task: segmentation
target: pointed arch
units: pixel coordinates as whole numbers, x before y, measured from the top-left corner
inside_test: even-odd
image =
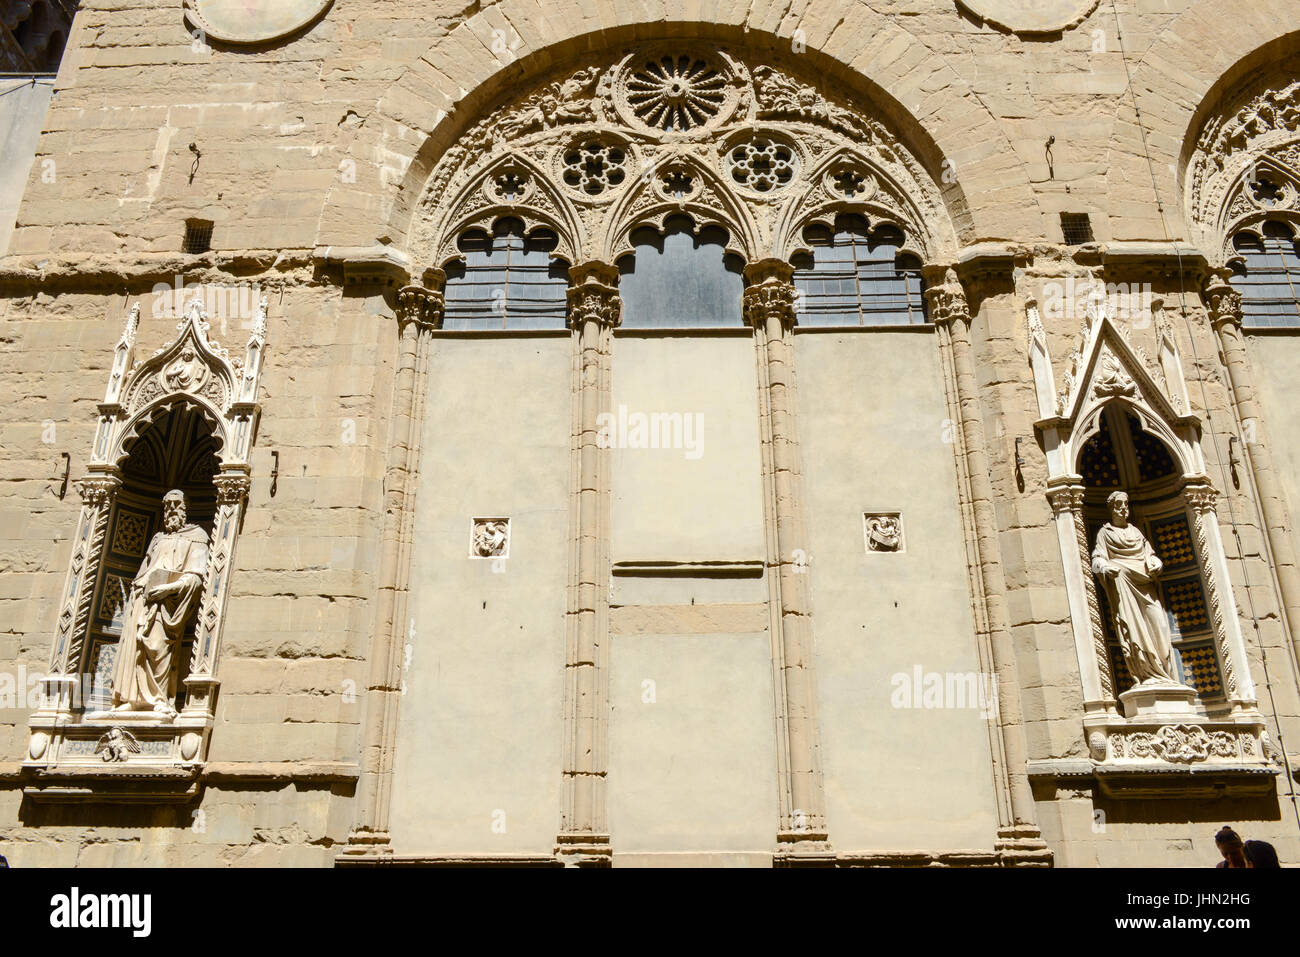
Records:
[[[473,121],[507,92],[526,85],[579,54],[624,48],[646,40],[688,40],[715,48],[730,44],[753,51],[761,59],[796,59],[809,76],[840,90],[899,134],[915,174],[940,185],[926,202],[926,216],[952,223],[943,253],[950,254],[959,243],[1011,236],[1010,221],[1002,222],[997,207],[970,209],[960,179],[994,180],[1018,192],[1015,210],[1040,209],[1027,172],[1000,125],[941,51],[932,51],[893,18],[855,1],[838,22],[802,16],[770,17],[762,4],[700,15],[678,0],[623,11],[616,27],[577,7],[547,9],[523,0],[507,0],[472,16],[435,41],[392,86],[362,123],[340,166],[346,171],[327,196],[318,231],[318,245],[358,246],[382,240],[406,248],[420,197],[426,193],[437,162],[448,151],[462,148]],[[961,179],[942,175],[960,169]]]

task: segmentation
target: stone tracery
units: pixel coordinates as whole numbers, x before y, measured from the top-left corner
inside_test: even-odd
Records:
[[[900,228],[908,251],[927,260],[955,248],[955,238],[936,186],[914,156],[884,124],[775,65],[750,66],[724,49],[653,45],[631,51],[613,61],[597,60],[542,82],[534,91],[501,106],[470,127],[434,166],[414,222],[412,253],[426,264],[440,266],[456,257],[456,238],[467,228],[488,229],[502,215],[522,219],[526,233],[543,226],[560,236],[555,255],[570,263],[591,260],[611,262],[630,250],[628,235],[637,224],[662,226],[669,215],[687,213],[699,223],[723,226],[732,236],[730,249],[751,262],[770,256],[785,258],[803,248],[802,230],[812,222],[832,223],[836,214],[851,210]]]
[[[1255,227],[1266,219],[1280,219],[1300,224],[1300,78],[1300,57],[1292,57],[1245,81],[1232,106],[1211,116],[1200,129],[1187,174],[1187,210],[1198,240],[1222,262],[1233,259],[1232,238],[1240,229]]]

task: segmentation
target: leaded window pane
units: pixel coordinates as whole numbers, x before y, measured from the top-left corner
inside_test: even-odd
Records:
[[[459,247],[465,258],[447,265],[444,328],[450,330],[502,330],[561,329],[565,327],[567,276],[567,264],[550,256],[556,244],[554,235],[541,230],[527,237],[523,235],[522,224],[515,220],[503,220],[497,224],[491,236],[483,232],[470,232],[460,238]]]
[[[1234,265],[1231,283],[1242,295],[1243,325],[1250,327],[1300,327],[1300,258],[1295,240],[1284,225],[1270,222],[1264,224],[1261,236],[1245,231],[1234,237],[1234,246],[1242,260]]]
[[[810,230],[807,236],[813,248],[813,255],[795,260],[794,282],[800,293],[798,323],[803,326],[874,325],[904,324],[925,322],[923,290],[919,262],[898,253],[903,237],[894,230],[882,226],[869,236],[866,222],[859,217],[846,217],[835,233],[821,227]]]
[[[710,226],[694,231],[688,219],[669,220],[665,234],[649,228],[639,229],[632,237],[635,253],[620,260],[620,294],[623,305],[622,327],[627,328],[680,328],[739,327],[743,325],[742,304],[743,281],[741,261],[725,252],[726,232]]]

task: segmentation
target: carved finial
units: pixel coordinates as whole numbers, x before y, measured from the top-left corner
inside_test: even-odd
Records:
[[[1026,301],[1026,311],[1031,345],[1036,342],[1042,345],[1046,350],[1046,334],[1038,312],[1036,300],[1031,296]]]
[[[259,304],[254,316],[252,333],[250,338],[260,340],[265,338],[267,325],[268,300],[264,295],[260,300]]]
[[[136,301],[129,311],[124,330],[122,341],[129,345],[134,344],[138,328],[140,312],[140,305]]]

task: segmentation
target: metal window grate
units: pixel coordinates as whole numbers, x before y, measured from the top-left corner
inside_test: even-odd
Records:
[[[183,252],[190,254],[204,253],[211,249],[211,243],[213,227],[213,221],[192,219],[186,221],[185,233],[183,243]]]
[[[1062,231],[1065,243],[1070,246],[1076,246],[1094,242],[1094,238],[1088,213],[1060,213]]]

